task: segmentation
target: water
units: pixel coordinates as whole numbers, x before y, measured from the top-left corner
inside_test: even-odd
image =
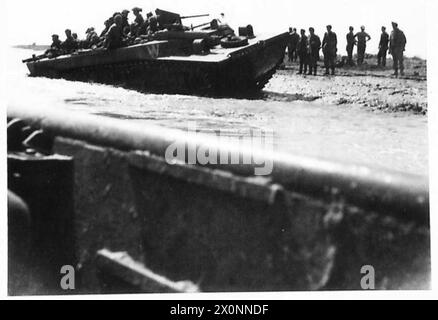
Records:
[[[30,51],[12,48],[8,53],[8,91],[11,101],[18,101],[26,103],[31,107],[38,101],[48,106],[118,118],[136,122],[149,123],[172,128],[186,129],[189,122],[195,121],[198,128],[205,132],[213,132],[220,129],[230,135],[237,135],[251,128],[272,129],[275,134],[276,150],[293,154],[313,156],[388,168],[406,172],[427,175],[428,159],[427,117],[408,113],[393,113],[373,112],[365,107],[343,105],[339,106],[326,105],[316,102],[306,102],[290,101],[285,94],[277,94],[274,85],[268,85],[265,98],[252,100],[240,99],[223,99],[177,95],[166,95],[146,94],[105,85],[27,77],[27,68],[20,60],[31,55]],[[280,81],[287,81],[287,75],[277,75],[274,83]]]

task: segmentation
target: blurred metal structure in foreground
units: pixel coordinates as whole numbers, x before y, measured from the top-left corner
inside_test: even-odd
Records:
[[[361,266],[370,265],[375,269],[376,289],[424,289],[429,287],[430,275],[429,197],[427,177],[423,177],[361,166],[275,153],[272,157],[274,163],[272,175],[254,178],[254,168],[249,165],[189,165],[184,163],[168,164],[164,158],[166,148],[172,143],[178,142],[199,147],[214,146],[215,140],[208,136],[192,135],[181,131],[66,111],[9,106],[8,119],[22,119],[21,129],[9,132],[8,140],[11,146],[18,146],[16,132],[39,130],[47,137],[32,140],[44,142],[44,149],[54,154],[39,157],[59,157],[71,163],[61,170],[56,166],[33,180],[52,181],[62,178],[64,189],[50,185],[44,192],[52,197],[38,196],[41,202],[53,203],[53,195],[61,195],[68,211],[56,207],[41,224],[35,216],[31,190],[13,179],[21,174],[22,167],[16,165],[18,153],[27,151],[8,150],[9,188],[28,204],[34,231],[49,238],[54,237],[53,264],[51,270],[59,269],[63,263],[75,265],[77,282],[75,293],[233,291],[272,291],[361,289]],[[55,273],[51,285],[36,290],[24,289],[13,294],[32,293],[65,293],[55,284],[60,275]],[[59,224],[65,228],[65,238],[48,227]],[[237,152],[232,145],[216,147],[231,153]]]

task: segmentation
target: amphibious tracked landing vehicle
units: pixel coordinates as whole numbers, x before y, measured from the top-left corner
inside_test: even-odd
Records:
[[[229,26],[219,24],[215,19],[202,29],[183,27],[180,15],[157,9],[161,25],[168,27],[142,39],[136,39],[136,44],[112,50],[98,49],[79,50],[74,53],[53,58],[31,59],[25,60],[31,76],[40,76],[72,80],[87,81],[116,85],[139,90],[166,93],[235,94],[260,91],[270,79],[283,60],[288,37],[287,32],[271,36],[256,36],[251,25],[239,28],[238,37]]]

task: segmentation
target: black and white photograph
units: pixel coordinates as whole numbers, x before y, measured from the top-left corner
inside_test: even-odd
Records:
[[[431,91],[429,59],[436,56],[428,39],[429,1],[334,0],[330,1],[252,0],[230,1],[172,0],[40,1],[8,0],[3,3],[6,15],[2,51],[2,94],[5,103],[4,154],[4,221],[6,292],[7,297],[146,295],[194,295],[202,299],[204,294],[323,292],[429,292],[432,288],[431,196],[429,185],[432,174],[430,120],[434,105],[427,91]],[[228,314],[263,314],[263,309],[243,305],[227,310]],[[187,310],[175,305],[170,314],[186,315]]]

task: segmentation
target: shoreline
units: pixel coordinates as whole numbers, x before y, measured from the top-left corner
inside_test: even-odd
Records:
[[[363,65],[358,67],[343,66],[336,68],[336,76],[323,76],[324,70],[322,58],[318,63],[318,76],[297,74],[299,66],[298,62],[291,62],[285,61],[284,65],[278,71],[266,88],[268,90],[275,88],[275,92],[296,95],[296,100],[321,102],[336,105],[350,104],[369,108],[373,111],[394,112],[407,112],[419,115],[427,115],[428,108],[427,99],[427,61],[419,58],[405,58],[405,76],[393,77],[392,58],[387,59],[387,64],[385,68],[378,67],[375,56],[368,55]]]

